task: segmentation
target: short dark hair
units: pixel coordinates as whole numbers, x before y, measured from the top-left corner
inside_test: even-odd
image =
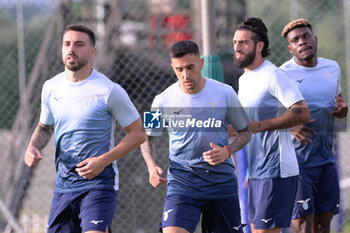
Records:
[[[263,22],[260,18],[251,17],[243,20],[243,22],[239,24],[237,30],[249,30],[253,32],[254,34],[255,35],[251,38],[256,42],[260,41],[264,42],[264,46],[262,52],[262,57],[266,57],[270,55],[269,42],[268,35],[267,37],[268,30]]]
[[[63,35],[67,32],[70,31],[77,31],[85,33],[88,35],[91,42],[94,47],[95,45],[95,35],[93,31],[89,28],[86,26],[80,24],[76,24],[74,25],[68,25],[65,29]]]
[[[195,42],[187,40],[183,40],[183,41],[176,42],[170,49],[169,56],[171,58],[179,58],[184,56],[187,54],[192,54],[197,55],[199,56],[200,54],[198,46]]]

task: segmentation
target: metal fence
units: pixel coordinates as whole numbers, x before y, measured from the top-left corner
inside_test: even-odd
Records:
[[[201,27],[201,0],[6,0],[0,0],[0,169],[0,232],[22,231],[32,233],[45,232],[53,190],[55,173],[54,162],[54,146],[52,141],[43,151],[44,159],[36,169],[28,169],[23,162],[24,151],[39,117],[40,109],[40,95],[43,82],[63,70],[60,53],[62,31],[67,24],[82,23],[92,27],[97,35],[97,53],[94,60],[94,67],[125,88],[140,113],[150,107],[153,97],[176,80],[167,57],[167,50],[174,41],[184,39],[192,39],[202,46]],[[215,0],[215,26],[211,31],[216,37],[216,54],[220,55],[225,81],[237,89],[237,79],[241,71],[234,69],[232,58],[233,53],[232,38],[235,27],[246,16],[262,17],[268,28],[272,54],[268,58],[278,66],[291,57],[286,48],[286,41],[279,35],[283,27],[289,20],[299,17],[308,18],[313,25],[314,33],[318,36],[319,56],[337,60],[342,68],[342,83],[343,93],[346,97],[348,90],[347,81],[350,65],[350,31],[349,0]],[[120,193],[113,228],[114,233],[146,233],[157,232],[159,222],[161,218],[165,187],[155,191],[148,183],[148,173],[139,148],[118,162],[120,173]],[[342,226],[340,222],[350,222],[350,194],[350,162],[347,157],[349,133],[340,131],[337,135],[336,146],[341,178],[343,214],[335,220],[338,227]],[[168,146],[168,138],[165,136],[158,139],[157,158],[163,168],[167,168]],[[116,131],[116,142],[123,138],[124,134],[119,127]]]

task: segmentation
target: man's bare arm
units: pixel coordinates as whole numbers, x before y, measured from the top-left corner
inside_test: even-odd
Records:
[[[301,100],[294,104],[284,113],[277,117],[261,121],[256,121],[252,120],[252,121],[249,125],[249,127],[252,133],[254,133],[272,130],[281,129],[291,128],[292,127],[310,121],[310,114],[307,106],[305,101]]]
[[[54,130],[53,125],[46,125],[39,122],[33,133],[28,146],[25,153],[24,160],[26,164],[30,167],[34,167],[35,166],[39,163],[42,158],[42,156],[40,150],[44,148],[48,143],[49,142]]]
[[[203,156],[204,160],[205,161],[212,165],[217,165],[224,162],[227,159],[234,153],[242,148],[249,142],[251,138],[251,134],[249,129],[247,126],[246,128],[242,130],[237,132],[236,136],[234,137],[229,138],[229,151],[227,147],[227,146],[222,147],[218,145],[211,143],[210,142],[210,147],[213,149],[203,152]]]
[[[147,136],[147,138],[145,142],[140,146],[142,154],[147,166],[149,174],[149,182],[152,186],[156,188],[167,182],[167,179],[161,176],[164,173],[162,169],[156,164],[155,159],[155,148],[153,140],[154,137],[150,136]]]
[[[54,130],[53,125],[45,125],[39,122],[33,133],[29,146],[30,144],[39,150],[43,149],[48,143],[49,142]]]
[[[251,133],[248,126],[242,130],[237,132],[237,134],[235,137],[231,137],[229,140],[229,146],[232,153],[234,153],[238,151],[244,147],[251,139]]]

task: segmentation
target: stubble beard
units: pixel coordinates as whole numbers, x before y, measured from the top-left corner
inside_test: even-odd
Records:
[[[315,56],[315,54],[311,54],[305,57],[299,57],[299,60],[304,61],[308,61],[312,60]]]
[[[317,52],[317,46],[314,51],[312,51],[314,52],[310,54],[305,57],[298,56],[297,58],[302,61],[311,61],[316,56]]]
[[[87,64],[87,61],[83,60],[77,60],[73,63],[69,63],[67,59],[66,60],[65,58],[63,62],[66,68],[71,71],[77,71],[79,70]]]

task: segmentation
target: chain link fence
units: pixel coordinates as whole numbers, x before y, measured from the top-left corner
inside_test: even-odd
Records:
[[[76,23],[86,24],[97,33],[97,53],[94,60],[94,67],[125,88],[141,115],[144,110],[148,110],[155,95],[177,80],[170,67],[167,50],[175,41],[185,39],[195,40],[201,47],[201,0],[4,0],[0,0],[0,125],[0,232],[16,232],[37,233],[46,232],[46,227],[54,185],[55,174],[53,141],[43,150],[44,158],[37,168],[31,170],[23,164],[23,156],[30,137],[39,118],[41,89],[43,82],[63,70],[60,52],[62,33],[66,25]],[[236,26],[244,17],[253,16],[262,18],[269,29],[271,53],[269,59],[278,66],[290,58],[286,42],[279,34],[289,20],[301,17],[309,19],[313,25],[314,33],[318,36],[319,56],[337,60],[342,68],[342,81],[343,95],[347,96],[347,70],[350,66],[349,29],[349,0],[338,1],[330,0],[215,0],[215,28],[211,29],[216,36],[216,53],[220,55],[225,81],[230,84],[237,90],[237,80],[242,71],[234,69],[233,60],[232,37]],[[118,233],[146,233],[157,232],[162,213],[163,202],[165,187],[155,190],[148,182],[148,173],[139,148],[118,162],[120,173],[120,189],[117,209],[112,230]],[[350,162],[347,156],[349,135],[346,131],[337,133],[336,148],[341,179],[343,212],[334,222],[341,231],[342,222],[350,222]],[[157,159],[163,168],[167,168],[168,148],[168,139],[164,134],[157,143]],[[119,127],[115,132],[117,142],[125,135]]]

